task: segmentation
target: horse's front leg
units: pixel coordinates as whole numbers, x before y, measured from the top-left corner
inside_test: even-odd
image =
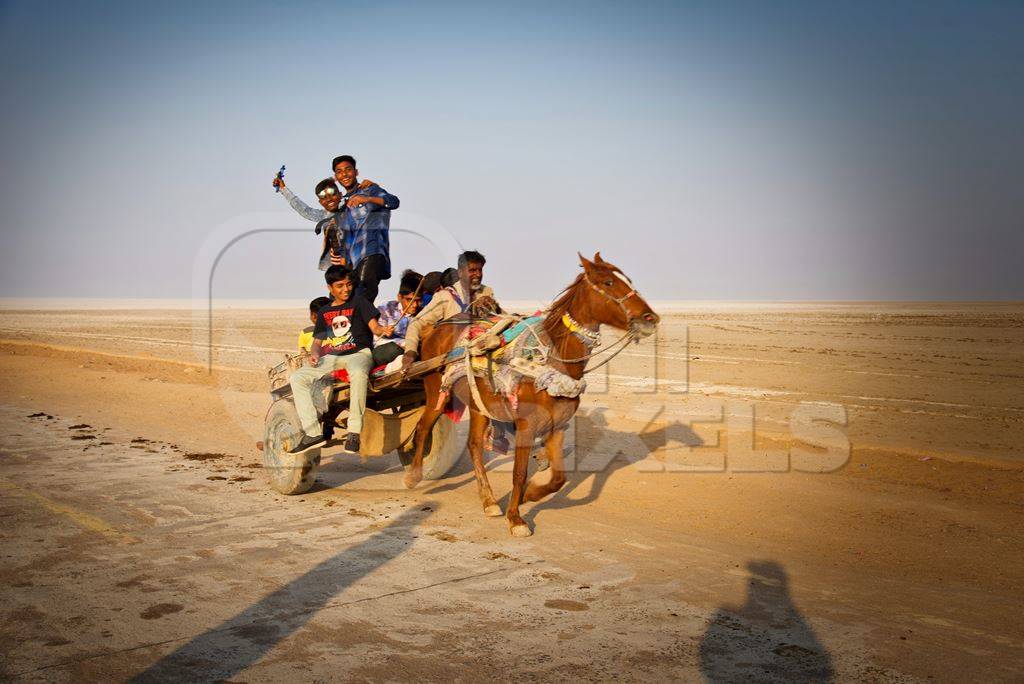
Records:
[[[522,502],[525,490],[528,467],[533,444],[533,427],[527,419],[517,419],[516,424],[516,443],[513,470],[513,483],[507,515],[510,531],[513,536],[522,537],[530,536],[532,532],[519,513],[519,508]]]
[[[525,493],[524,498],[527,502],[538,501],[548,495],[558,491],[566,482],[563,454],[564,430],[555,428],[548,436],[545,441],[545,447],[550,465],[549,472],[550,476],[547,482],[541,484],[531,479]],[[538,478],[538,472],[533,478]]]

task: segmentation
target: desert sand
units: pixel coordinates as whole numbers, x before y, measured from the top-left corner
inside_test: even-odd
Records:
[[[607,374],[595,373],[573,430],[575,468],[561,493],[525,509],[534,537],[511,539],[503,519],[484,518],[465,458],[444,478],[406,491],[396,455],[367,460],[329,449],[313,492],[284,498],[265,485],[256,447],[269,401],[264,370],[292,348],[305,319],[301,309],[216,308],[210,337],[203,311],[159,310],[0,310],[0,513],[3,523],[0,551],[0,677],[17,680],[186,679],[238,681],[564,679],[763,681],[1015,681],[1024,669],[1024,391],[1024,304],[1009,303],[680,304],[667,307],[659,334],[613,360]],[[508,458],[491,457],[492,483],[502,495],[509,490]]]

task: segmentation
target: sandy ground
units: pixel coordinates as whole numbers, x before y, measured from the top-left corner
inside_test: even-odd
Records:
[[[534,537],[511,539],[502,519],[484,519],[464,460],[445,479],[405,491],[395,456],[366,461],[337,452],[326,457],[316,489],[301,497],[281,497],[265,486],[255,446],[269,402],[262,370],[292,346],[302,312],[235,310],[214,312],[212,359],[206,357],[206,317],[177,311],[1,312],[0,341],[0,540],[0,677],[19,680],[374,680],[587,679],[755,681],[1015,681],[1024,669],[1024,537],[1024,395],[1024,305],[866,304],[698,306],[667,315],[658,339],[633,347],[593,379],[574,431],[575,467],[563,492],[526,510]],[[496,492],[508,492],[507,458],[489,461]]]

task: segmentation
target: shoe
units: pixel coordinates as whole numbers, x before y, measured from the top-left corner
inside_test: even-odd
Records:
[[[300,454],[315,448],[322,446],[325,442],[323,435],[313,436],[306,435],[304,434],[301,440],[290,449],[287,450],[287,453],[295,455],[296,454]]]
[[[360,436],[356,433],[348,433],[344,440],[343,447],[347,452],[358,453],[360,450]]]

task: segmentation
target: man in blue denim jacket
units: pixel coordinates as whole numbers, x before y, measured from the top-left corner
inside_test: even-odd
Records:
[[[375,184],[364,187],[358,182],[358,172],[355,159],[347,154],[333,159],[332,166],[335,177],[346,193],[343,226],[346,250],[359,284],[356,290],[372,303],[377,296],[379,281],[391,278],[389,243],[390,212],[399,207],[399,199]]]

